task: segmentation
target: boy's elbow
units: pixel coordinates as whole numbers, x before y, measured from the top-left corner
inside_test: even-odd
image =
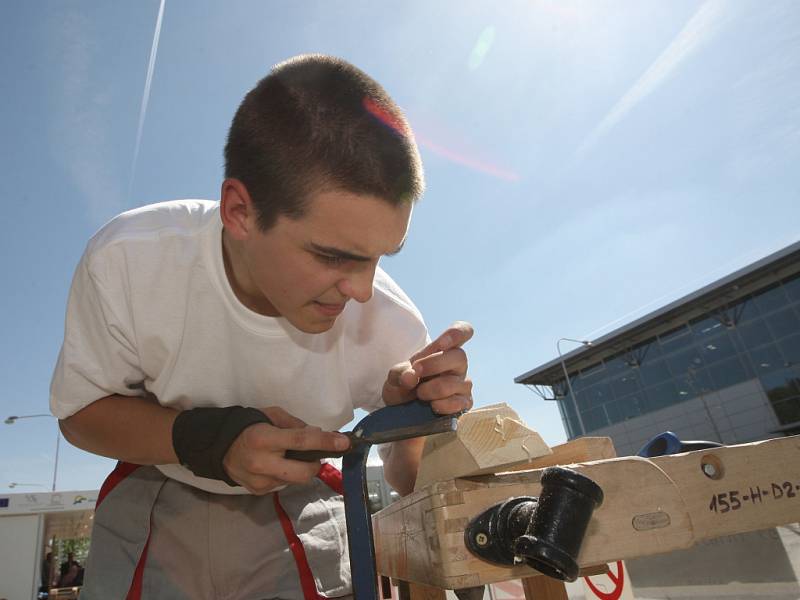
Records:
[[[394,473],[392,474],[386,473],[385,478],[388,484],[401,496],[407,496],[413,492],[416,477],[415,474],[410,474],[408,472],[400,474]]]
[[[64,419],[58,419],[58,425],[61,433],[65,440],[71,444],[76,446],[76,436],[74,419],[74,415],[73,415]]]
[[[64,438],[72,445],[81,449],[91,451],[87,446],[87,441],[92,438],[92,430],[97,428],[97,423],[94,415],[93,404],[83,408],[77,412],[65,418],[58,420],[60,431]]]

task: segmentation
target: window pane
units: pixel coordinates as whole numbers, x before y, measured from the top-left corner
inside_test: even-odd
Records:
[[[574,414],[574,410],[571,402],[558,402],[559,411],[561,415],[563,423],[567,432],[568,438],[573,438],[581,435]]]
[[[715,384],[715,389],[722,389],[742,382],[748,379],[748,372],[737,356],[708,367],[708,370]]]
[[[690,335],[691,331],[687,325],[683,325],[679,327],[659,336],[659,340],[664,354],[676,351],[693,343],[693,337]]]
[[[722,335],[703,341],[702,346],[703,357],[707,365],[734,356],[736,351],[727,332],[723,331]]]
[[[792,279],[784,281],[783,285],[786,293],[789,298],[794,302],[800,302],[800,274]]]
[[[743,342],[748,348],[760,346],[764,344],[773,342],[773,338],[766,324],[763,320],[759,319],[746,324],[737,326],[736,331]]]
[[[792,364],[800,364],[800,334],[790,336],[782,340],[777,344],[784,358],[785,362]]]
[[[704,364],[699,350],[695,347],[690,347],[680,352],[666,356],[665,359],[673,375],[678,376],[684,374],[691,368],[698,368]]]
[[[644,342],[643,342],[632,348],[631,353],[632,357],[638,358],[642,363],[651,360],[657,360],[661,355],[661,351],[660,346],[656,338],[652,338]]]
[[[800,319],[791,306],[784,309],[766,316],[765,319],[775,339],[780,339],[792,334],[800,332]]]
[[[633,393],[639,390],[640,387],[637,375],[634,370],[628,368],[628,372],[612,380],[611,385],[614,395],[617,398]]]
[[[585,412],[581,411],[581,415],[585,426],[588,432],[607,426],[609,423],[604,410],[602,406]]]
[[[768,397],[773,403],[796,396],[800,394],[800,377],[794,369],[790,368],[785,368],[759,377]]]
[[[706,369],[702,368],[698,369],[691,369],[684,374],[676,378],[675,381],[679,396],[685,400],[695,396],[710,392],[716,389],[715,385]]]
[[[633,418],[642,414],[644,404],[639,394],[633,394],[609,403],[605,406],[607,415],[611,423],[616,423]]]
[[[731,306],[733,314],[735,314],[737,319],[737,324],[746,323],[759,316],[759,311],[752,298],[753,297],[748,297],[743,300]]]
[[[580,371],[578,375],[572,376],[571,383],[577,395],[580,391],[593,385],[605,377],[605,367],[603,363],[598,363]]]
[[[652,387],[645,390],[645,406],[648,412],[660,409],[678,403],[683,399],[679,394],[675,385],[671,380]]]
[[[671,378],[671,374],[666,364],[663,360],[658,360],[652,361],[646,360],[639,369],[639,375],[643,385],[648,386],[656,384]]]
[[[580,371],[581,378],[585,380],[589,380],[595,378],[599,375],[604,371],[604,364],[601,362],[586,368]]]
[[[750,349],[748,352],[752,366],[756,373],[767,373],[784,367],[784,359],[778,349],[775,345],[769,344],[756,349]]]
[[[781,285],[777,284],[766,290],[754,295],[754,301],[763,315],[783,307],[788,303],[788,299]]]
[[[576,394],[579,410],[583,411],[596,408],[609,401],[613,400],[613,395],[607,383],[603,381],[588,388]]]
[[[582,390],[590,385],[590,383],[584,380],[580,375],[576,374],[570,374],[570,379],[571,385],[573,389],[576,394]]]
[[[582,435],[575,410],[572,401],[566,401],[564,402],[559,402],[559,407],[568,425],[568,430],[570,437],[575,437]]]
[[[604,376],[610,378],[615,377],[617,374],[630,369],[630,367],[627,363],[626,355],[618,355],[616,356],[605,360],[605,371]]]
[[[778,402],[773,403],[773,407],[780,424],[784,425],[800,421],[800,397],[795,397]]]

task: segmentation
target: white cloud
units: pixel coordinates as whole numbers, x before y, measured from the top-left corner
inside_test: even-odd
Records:
[[[91,220],[98,225],[122,209],[124,205],[121,180],[109,158],[110,153],[109,126],[111,119],[108,90],[93,77],[94,58],[99,51],[92,34],[91,22],[86,16],[75,12],[54,12],[48,28],[49,36],[63,66],[60,77],[54,81],[54,93],[51,112],[51,150],[83,198]]]
[[[722,22],[723,10],[723,0],[707,0],[697,11],[667,47],[620,99],[583,141],[576,152],[578,158],[582,157],[639,103],[654,91],[670,77],[683,62],[713,37]]]

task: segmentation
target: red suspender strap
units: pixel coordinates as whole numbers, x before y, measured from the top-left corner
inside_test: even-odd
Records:
[[[296,534],[290,519],[280,503],[279,498],[279,492],[273,493],[274,506],[289,547],[293,555],[299,574],[304,600],[327,600],[324,596],[320,595],[317,591],[313,575],[309,566],[302,543]],[[334,491],[343,495],[342,476],[340,471],[328,463],[324,463],[321,467],[317,477]]]
[[[120,461],[106,479],[100,489],[95,508],[99,507],[101,503],[110,492],[122,481],[141,466]],[[146,560],[149,543],[149,535],[137,564],[129,590],[126,596],[126,600],[141,600],[143,576],[143,572]]]
[[[317,592],[316,586],[313,575],[308,564],[304,549],[300,540],[297,536],[294,530],[290,519],[280,503],[279,498],[279,493],[275,492],[273,495],[274,506],[289,547],[293,555],[299,574],[304,600],[322,600],[322,598]]]
[[[129,590],[125,600],[141,600],[143,577],[143,571],[145,566],[150,539],[149,535],[147,541],[139,558]]]
[[[328,463],[323,463],[317,476],[323,482],[334,491],[340,495],[344,494],[342,478],[342,473],[337,469]]]

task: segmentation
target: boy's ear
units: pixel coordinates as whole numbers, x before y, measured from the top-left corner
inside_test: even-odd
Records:
[[[246,239],[257,225],[257,214],[249,193],[243,182],[234,178],[228,178],[223,181],[221,191],[220,213],[224,227],[234,239],[241,240]]]

